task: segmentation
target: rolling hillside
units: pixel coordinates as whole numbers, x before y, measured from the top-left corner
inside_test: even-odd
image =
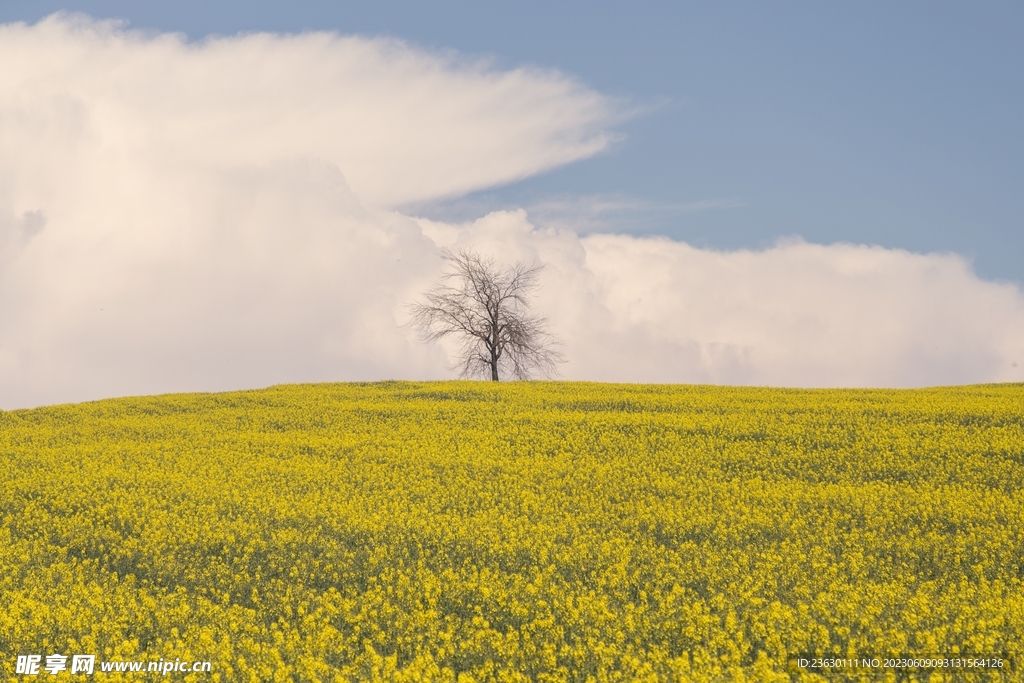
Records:
[[[131,398],[0,413],[0,672],[14,679],[16,655],[88,653],[100,660],[210,661],[211,673],[174,673],[174,681],[508,681],[827,680],[795,665],[797,655],[876,657],[969,653],[1010,658],[1003,669],[960,680],[1015,680],[1024,634],[1024,385],[1008,385],[909,390],[784,390],[698,386],[561,383],[392,382],[280,386],[258,391]],[[827,681],[881,674],[832,671]],[[129,674],[96,675],[99,680],[140,680]],[[66,672],[44,680],[87,680]]]

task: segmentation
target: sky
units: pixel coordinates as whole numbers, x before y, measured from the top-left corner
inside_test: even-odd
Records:
[[[464,247],[547,266],[536,304],[564,343],[564,379],[810,386],[910,386],[1024,380],[1024,137],[1020,125],[1024,95],[1024,10],[1015,4],[873,3],[829,7],[810,3],[520,3],[503,7],[469,3],[275,3],[13,2],[0,6],[0,282],[0,409],[141,393],[238,389],[283,382],[450,378],[450,347],[423,344],[406,324],[406,307],[443,271],[439,248]]]

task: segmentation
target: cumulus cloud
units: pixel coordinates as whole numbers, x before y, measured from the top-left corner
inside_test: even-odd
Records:
[[[448,377],[445,347],[423,345],[404,323],[406,304],[442,271],[439,246],[471,246],[505,259],[538,260],[548,265],[538,304],[566,344],[565,377],[596,380],[801,385],[909,385],[1022,379],[1016,363],[1024,361],[1024,298],[1015,286],[980,281],[961,258],[850,245],[819,246],[792,241],[758,252],[714,252],[663,239],[604,234],[580,235],[555,223],[534,225],[524,211],[497,212],[461,225],[404,216],[393,207],[463,194],[574,161],[605,150],[618,114],[614,102],[555,72],[504,70],[414,48],[390,39],[343,38],[332,34],[252,35],[189,43],[179,36],[143,34],[80,17],[55,16],[36,25],[0,26],[0,294],[0,406],[6,408],[128,394],[244,388],[284,382]]]
[[[1024,297],[1015,285],[981,281],[962,257],[951,254],[917,254],[899,250],[849,244],[817,245],[791,239],[764,250],[727,252],[701,249],[666,238],[603,234],[580,237],[570,231],[535,228],[524,211],[495,213],[461,227],[420,220],[428,236],[446,246],[470,246],[497,255],[547,263],[546,285],[539,303],[566,344],[566,355],[573,361],[564,374],[570,378],[630,382],[695,382],[792,386],[915,386],[1024,379]]]
[[[167,167],[189,165],[217,168],[266,163],[283,157],[312,156],[337,164],[360,199],[375,208],[453,195],[525,177],[600,152],[610,141],[607,124],[620,114],[611,100],[558,73],[531,69],[500,71],[450,55],[423,52],[394,39],[343,37],[328,32],[293,35],[256,34],[188,43],[182,35],[148,35],[79,16],[56,15],[33,26],[16,24],[0,27],[0,88],[6,149],[19,154],[22,176],[52,178],[65,155],[54,148],[61,144],[77,147],[80,155],[114,173],[133,163]]]

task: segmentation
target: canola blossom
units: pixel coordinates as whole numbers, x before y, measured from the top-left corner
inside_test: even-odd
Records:
[[[103,660],[210,662],[209,671],[174,670],[168,681],[598,681],[1021,680],[1024,627],[1024,384],[909,390],[812,390],[572,383],[389,382],[282,386],[256,391],[129,398],[0,413],[0,680],[15,680],[15,658],[28,653],[91,653]],[[1007,669],[967,673],[819,672],[794,668],[793,657],[903,657],[941,654],[1006,657]],[[95,673],[95,680],[151,680],[144,674]],[[37,680],[88,680],[67,670]]]

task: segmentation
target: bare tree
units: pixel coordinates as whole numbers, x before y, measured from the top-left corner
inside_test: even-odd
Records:
[[[543,266],[519,262],[508,268],[499,267],[494,260],[468,250],[444,251],[443,256],[452,267],[425,295],[426,303],[411,304],[412,324],[418,328],[424,341],[434,341],[447,337],[457,337],[461,343],[457,366],[461,371],[460,377],[487,377],[498,382],[499,375],[509,373],[517,379],[528,379],[535,370],[550,377],[563,358],[556,348],[559,342],[546,331],[547,319],[530,314],[528,296],[537,286]]]

